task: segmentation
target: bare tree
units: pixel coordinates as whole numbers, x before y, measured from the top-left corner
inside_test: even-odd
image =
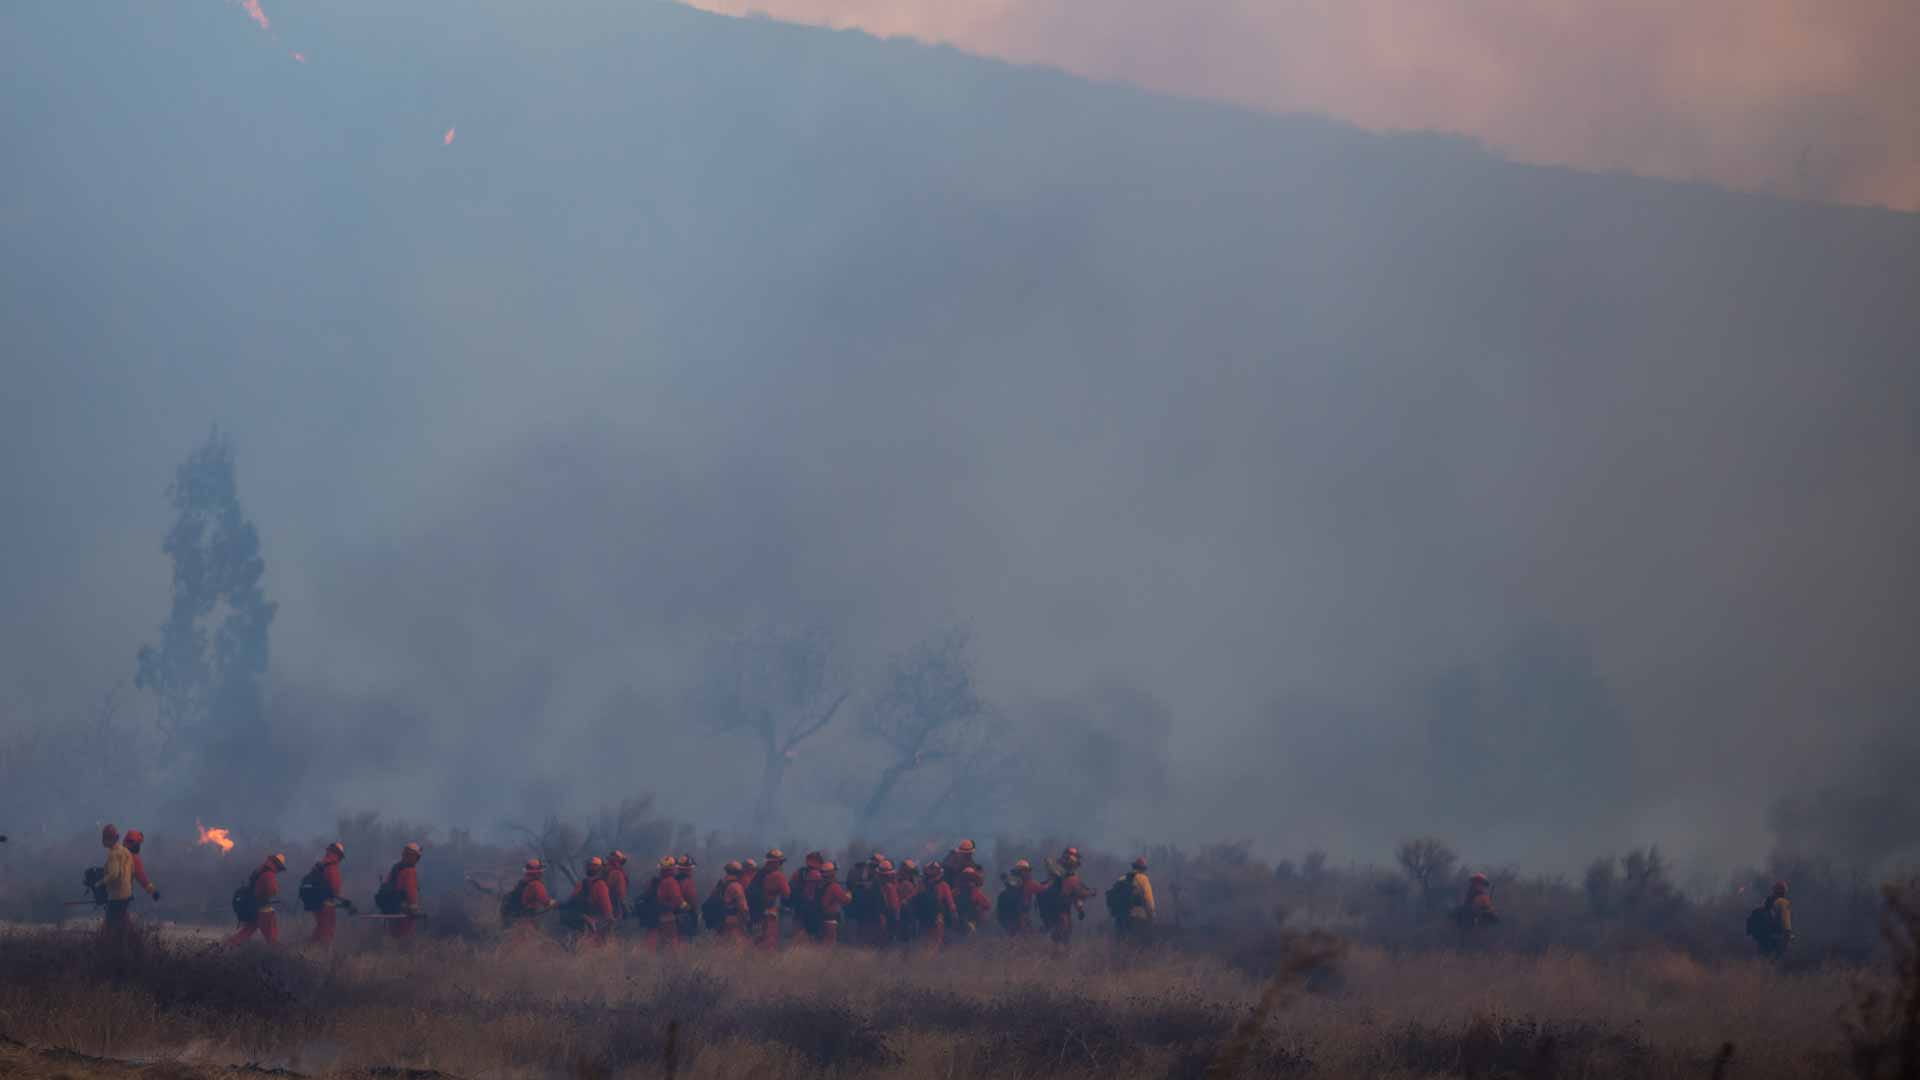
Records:
[[[1430,908],[1434,902],[1437,890],[1451,875],[1458,860],[1457,854],[1442,840],[1432,835],[1403,841],[1396,850],[1396,860],[1411,881],[1419,888],[1423,904]]]
[[[914,771],[968,750],[970,734],[986,709],[978,693],[968,648],[970,637],[965,629],[956,628],[923,641],[890,661],[878,689],[862,715],[862,733],[885,750],[889,759],[857,816],[856,832],[871,836],[871,826],[887,806],[901,779]]]
[[[752,815],[754,826],[764,830],[776,821],[780,786],[801,745],[826,730],[851,694],[851,680],[844,667],[840,648],[831,636],[817,628],[797,631],[765,628],[720,641],[710,648],[695,694],[694,710],[701,722],[717,731],[749,734],[761,748],[764,760],[761,782]]]

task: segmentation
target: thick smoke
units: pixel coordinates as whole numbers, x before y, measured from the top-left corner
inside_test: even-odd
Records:
[[[10,343],[0,415],[0,489],[14,510],[0,589],[4,735],[31,773],[0,784],[0,810],[47,827],[154,812],[180,794],[116,782],[114,761],[138,762],[151,703],[122,687],[167,609],[165,482],[214,421],[231,434],[275,616],[267,728],[256,737],[293,829],[362,809],[483,828],[656,792],[661,811],[709,828],[745,828],[754,816],[763,749],[706,721],[689,696],[714,642],[767,627],[818,630],[840,644],[863,700],[784,777],[780,837],[841,838],[891,759],[857,722],[903,656],[962,629],[981,722],[900,789],[906,827],[1083,831],[1090,842],[1249,839],[1265,850],[1382,853],[1403,834],[1443,830],[1469,856],[1570,869],[1596,846],[1749,855],[1771,843],[1770,800],[1842,773],[1852,744],[1914,702],[1914,454],[1920,229],[1913,217],[1505,164],[1453,138],[1381,136],[1079,82],[908,44],[655,7],[441,16],[366,6],[275,14],[275,30],[313,59],[290,65],[233,12],[123,6],[82,41],[53,10],[9,9],[0,55],[36,93],[0,120],[19,165],[0,179],[0,328]]]

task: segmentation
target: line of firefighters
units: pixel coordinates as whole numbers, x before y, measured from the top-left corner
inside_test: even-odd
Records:
[[[798,874],[788,878],[784,852],[771,848],[762,861],[730,861],[705,898],[696,905],[695,861],[687,854],[660,857],[652,877],[634,890],[623,851],[591,857],[567,902],[556,901],[547,889],[543,861],[531,858],[516,886],[500,892],[500,915],[509,935],[531,936],[542,916],[556,911],[588,946],[606,946],[622,924],[640,927],[650,945],[663,952],[696,938],[703,927],[733,946],[780,947],[784,920],[798,922],[788,937],[830,947],[841,942],[843,923],[853,923],[848,940],[872,946],[921,942],[935,948],[973,936],[991,916],[1008,936],[1020,937],[1043,929],[1057,946],[1068,947],[1094,893],[1081,879],[1081,852],[1071,845],[1045,863],[1048,875],[1038,880],[1028,859],[1019,859],[1001,878],[997,898],[988,898],[974,842],[963,838],[943,859],[920,866],[910,858],[896,863],[877,850],[840,880],[838,866],[819,851],[807,853]],[[133,889],[138,886],[157,902],[161,895],[141,862],[142,833],[103,828],[105,864],[87,872],[86,883],[105,910],[103,927],[110,935],[130,928]],[[229,942],[278,941],[279,876],[288,868],[284,854],[269,854],[232,897],[239,928]],[[298,898],[313,918],[312,943],[333,943],[339,909],[361,916],[343,890],[345,846],[335,840],[299,883]],[[419,843],[407,843],[374,895],[376,911],[360,917],[387,920],[389,937],[407,940],[423,917],[417,867],[423,854]],[[1115,932],[1123,941],[1149,943],[1158,910],[1145,858],[1138,858],[1104,894]],[[1791,905],[1782,880],[1748,916],[1747,929],[1763,956],[1778,960],[1794,939]],[[1475,873],[1454,918],[1464,932],[1498,924],[1487,875]]]
[[[546,867],[538,858],[527,861],[517,885],[499,892],[501,921],[511,936],[537,935],[540,917],[554,913],[589,946],[606,945],[621,926],[637,926],[651,946],[664,952],[697,937],[703,927],[730,945],[778,948],[784,921],[796,924],[786,937],[827,946],[846,940],[877,946],[918,942],[936,948],[971,937],[991,918],[1011,937],[1043,932],[1062,948],[1071,944],[1075,923],[1085,919],[1086,901],[1098,895],[1081,880],[1081,852],[1071,845],[1045,863],[1047,876],[1037,879],[1030,861],[1021,858],[1001,877],[997,897],[989,898],[973,841],[962,839],[943,859],[920,866],[913,859],[891,860],[879,851],[852,867],[842,882],[837,864],[818,851],[805,854],[800,870],[789,878],[783,851],[770,849],[762,860],[730,861],[703,900],[694,879],[696,864],[688,854],[661,857],[651,877],[635,889],[624,851],[591,857],[567,902],[556,901],[545,885]],[[335,840],[300,881],[297,897],[313,918],[312,943],[326,945],[336,937],[338,913],[387,921],[391,938],[408,939],[423,917],[417,869],[423,849],[407,843],[374,895],[375,913],[361,913],[344,893],[345,846]],[[107,863],[88,875],[88,885],[105,908],[107,931],[127,928],[134,884],[159,897],[140,860],[141,833],[132,829],[123,839],[110,824],[102,831]],[[228,942],[279,942],[280,877],[289,867],[284,854],[268,855],[234,894],[233,907],[239,926]],[[1150,939],[1157,908],[1144,857],[1106,891],[1108,909],[1121,938],[1142,944]]]

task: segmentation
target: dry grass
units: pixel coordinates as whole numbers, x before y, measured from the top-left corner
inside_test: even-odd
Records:
[[[511,946],[428,940],[401,954],[370,938],[325,957],[292,950],[221,949],[194,935],[157,935],[138,970],[118,981],[106,976],[87,934],[34,932],[0,935],[0,1034],[33,1046],[156,1063],[145,1068],[32,1055],[17,1046],[0,1053],[0,1073],[34,1076],[209,1075],[247,1064],[317,1075],[365,1075],[370,1068],[436,1070],[463,1077],[634,1076],[731,1077],[1324,1076],[1709,1077],[1724,1042],[1737,1047],[1729,1075],[1748,1077],[1845,1075],[1848,1053],[1839,1021],[1853,984],[1844,971],[1781,974],[1756,964],[1703,965],[1674,952],[1524,955],[1350,948],[1337,958],[1303,937],[1277,981],[1256,979],[1213,957],[1169,951],[1139,956],[1090,940],[1065,959],[991,940],[948,953],[791,950],[777,955],[736,955],[705,944],[667,962],[632,947],[575,955],[545,942]],[[1230,1044],[1239,1056],[1210,1072]]]

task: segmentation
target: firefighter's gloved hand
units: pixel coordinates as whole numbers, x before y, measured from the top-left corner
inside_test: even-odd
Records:
[[[156,903],[160,901],[161,895],[159,891],[156,889],[150,892],[151,900]]]
[[[416,904],[410,904],[404,906],[404,913],[409,916],[419,916],[422,912],[422,908]]]

